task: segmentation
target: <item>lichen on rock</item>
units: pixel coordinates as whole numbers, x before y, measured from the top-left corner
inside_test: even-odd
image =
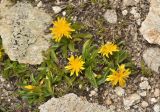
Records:
[[[46,51],[49,47],[50,45],[49,41],[50,35],[45,35],[44,31],[48,26],[51,23],[52,19],[50,15],[45,13],[43,10],[38,9],[34,7],[30,4],[26,2],[19,2],[15,4],[15,5],[7,7],[8,6],[3,7],[5,3],[1,3],[0,6],[4,8],[0,9],[0,17],[1,15],[0,24],[0,35],[2,39],[3,48],[8,55],[11,60],[21,62],[19,63],[39,64],[43,61],[42,51]]]
[[[140,30],[143,35],[144,38],[150,43],[155,44],[159,44],[160,46],[160,1],[158,0],[151,0],[150,2],[151,4],[149,12],[144,22],[143,22],[141,27]]]
[[[105,106],[99,105],[95,103],[89,103],[88,101],[84,100],[76,95],[72,93],[68,93],[70,94],[66,94],[66,95],[59,98],[54,98],[54,97],[50,99],[50,100],[43,104],[39,107],[40,111],[41,112],[114,112],[112,111],[111,110],[106,108]]]

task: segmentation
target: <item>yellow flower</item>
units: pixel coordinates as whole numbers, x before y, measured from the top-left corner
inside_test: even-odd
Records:
[[[68,59],[69,61],[68,66],[65,67],[67,71],[68,69],[70,72],[71,77],[75,72],[77,77],[78,75],[78,73],[82,71],[80,70],[84,70],[85,68],[83,66],[85,62],[82,60],[81,56],[77,57],[74,57],[73,55],[69,58]]]
[[[61,38],[64,36],[67,38],[73,38],[71,36],[71,32],[74,31],[75,31],[75,30],[71,28],[70,23],[68,23],[64,17],[62,18],[58,18],[58,20],[57,21],[53,21],[53,28],[50,28],[51,32],[52,36],[53,34],[53,38],[56,42],[60,42]]]
[[[31,90],[32,90],[36,87],[35,86],[29,85],[23,87],[26,89]]]
[[[112,70],[111,68],[112,74],[108,76],[106,80],[111,82],[112,86],[115,86],[118,82],[121,87],[125,87],[126,83],[126,79],[128,78],[131,73],[132,72],[128,69],[125,69],[125,65],[123,63],[122,66],[121,64],[116,72],[113,68]]]
[[[112,52],[119,51],[118,47],[116,47],[118,46],[110,42],[109,42],[107,43],[106,44],[101,46],[99,52],[97,53],[101,53],[104,57],[105,56],[109,58],[109,54],[112,55],[114,53]]]

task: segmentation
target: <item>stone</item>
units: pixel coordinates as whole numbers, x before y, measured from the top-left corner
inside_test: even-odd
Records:
[[[144,100],[141,104],[143,108],[144,108],[148,107],[148,103],[145,101]]]
[[[140,31],[144,38],[150,43],[155,44],[159,44],[160,46],[160,1],[158,0],[150,0],[150,9],[148,14],[145,20],[146,21],[143,21],[141,26]]]
[[[58,6],[53,6],[52,9],[54,12],[56,14],[62,11],[62,8]]]
[[[4,82],[5,80],[0,74],[0,82]]]
[[[148,67],[152,70],[158,73],[160,72],[159,70],[160,66],[160,48],[158,47],[151,48],[153,47],[146,49],[143,53],[143,58]]]
[[[160,96],[160,91],[157,87],[154,92],[154,96],[156,97]]]
[[[146,91],[142,91],[144,92],[139,93],[139,95],[144,97],[148,94],[147,93]]]
[[[136,19],[140,18],[140,15],[137,11],[137,7],[132,7],[131,11],[129,12],[133,15],[134,15],[135,20]]]
[[[44,33],[44,30],[52,23],[52,19],[50,15],[47,14],[42,10],[35,7],[35,8],[30,4],[26,2],[17,2],[15,5],[11,6],[4,6],[5,2],[0,4],[1,9],[0,10],[0,17],[1,15],[0,24],[0,35],[2,39],[3,48],[4,48],[6,54],[8,54],[9,58],[13,61],[17,61],[20,63],[36,64],[40,64],[43,60],[43,57],[42,52],[47,50],[49,48],[50,44],[49,39],[50,41],[51,36],[50,34],[48,35]]]
[[[139,84],[141,90],[142,89],[150,89],[151,88],[148,82],[149,81],[144,81]]]
[[[54,97],[45,103],[40,106],[39,105],[40,112],[109,112],[111,111],[106,108],[106,107],[99,105],[95,103],[90,103],[87,101],[83,99],[82,99],[76,95],[72,93],[68,94],[62,97],[58,98],[54,98]]]
[[[117,14],[115,10],[111,10],[109,9],[105,12],[104,17],[106,21],[107,19],[107,22],[111,23],[115,24],[113,23],[117,23]]]
[[[160,104],[155,104],[153,108],[154,112],[160,112]]]
[[[112,104],[112,100],[109,98],[107,98],[105,102],[107,106],[108,105],[111,105]]]
[[[124,7],[137,5],[138,4],[140,0],[123,0],[123,5]]]
[[[66,16],[66,11],[63,11],[62,14],[64,16]]]
[[[97,96],[97,92],[94,90],[90,91],[89,97],[90,95],[90,97],[93,96]]]
[[[125,107],[125,109],[129,109],[131,105],[132,107],[134,104],[139,103],[141,98],[138,94],[134,93],[135,94],[132,94],[129,96],[123,99],[123,103]]]
[[[128,14],[128,11],[127,10],[123,10],[122,13],[124,16]]]
[[[148,81],[148,78],[144,77],[139,78],[142,80],[140,81]]]
[[[157,102],[157,99],[155,98],[151,98],[150,100],[152,105],[153,104]]]
[[[114,91],[115,91],[115,93],[119,96],[123,96],[125,94],[125,90],[124,89],[120,87],[116,87]]]
[[[43,5],[42,1],[39,1],[39,3],[37,5],[38,8],[43,7]]]

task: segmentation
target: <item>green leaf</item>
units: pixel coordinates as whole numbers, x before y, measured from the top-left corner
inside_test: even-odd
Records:
[[[31,80],[33,84],[36,84],[37,83],[35,78],[34,77],[33,72],[31,75]]]
[[[65,46],[62,46],[62,54],[64,58],[67,58],[67,45],[63,45]]]
[[[94,36],[92,34],[88,33],[81,33],[79,34],[74,34],[73,36],[76,38],[85,38],[90,39]]]
[[[104,75],[102,75],[102,77],[97,80],[97,85],[101,85],[101,84],[105,83],[106,79],[109,74],[109,69],[107,69],[107,72],[106,70]]]
[[[69,50],[73,52],[75,52],[75,50],[74,43],[72,42],[70,42],[68,46]]]
[[[56,63],[60,62],[59,61],[54,50],[52,48],[51,53],[51,60],[52,58],[51,62],[52,60]]]
[[[117,65],[121,64],[126,58],[127,60],[128,54],[128,53],[124,51],[120,51],[118,52],[117,52],[115,56],[116,62]]]
[[[82,54],[83,58],[85,58],[86,59],[88,55],[89,54],[88,49],[91,44],[92,40],[87,40],[84,44],[82,50]]]
[[[85,71],[85,75],[92,85],[93,87],[98,88],[98,86],[93,72],[91,68],[92,67],[88,67]]]
[[[77,23],[72,24],[72,28],[76,30],[80,30],[85,28],[85,26],[81,23],[75,22]]]

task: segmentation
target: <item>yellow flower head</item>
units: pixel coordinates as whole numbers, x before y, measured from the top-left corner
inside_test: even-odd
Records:
[[[66,38],[73,38],[71,36],[71,32],[74,31],[75,31],[75,30],[71,28],[70,23],[68,23],[64,17],[62,18],[58,18],[58,20],[57,21],[53,21],[53,28],[50,28],[51,32],[52,36],[53,34],[53,39],[57,42],[59,42],[64,35]]]
[[[114,53],[112,52],[119,51],[118,47],[116,47],[118,46],[110,42],[109,42],[107,43],[106,44],[101,46],[99,52],[97,53],[101,53],[104,57],[105,56],[109,58],[109,54],[112,55]]]
[[[128,78],[131,73],[132,72],[128,69],[125,69],[125,65],[123,64],[121,65],[120,65],[117,71],[116,71],[112,69],[111,68],[112,74],[108,76],[106,80],[111,82],[112,86],[115,86],[118,82],[121,87],[125,87],[126,83],[126,79]]]
[[[23,87],[26,89],[31,90],[32,90],[36,87],[35,86],[29,85]]]
[[[80,70],[84,70],[85,68],[83,66],[85,62],[83,61],[81,56],[79,57],[74,57],[73,55],[69,58],[68,59],[69,61],[68,66],[65,67],[67,71],[68,69],[70,71],[70,75],[73,75],[75,72],[77,77],[78,75],[78,73],[82,71]]]

